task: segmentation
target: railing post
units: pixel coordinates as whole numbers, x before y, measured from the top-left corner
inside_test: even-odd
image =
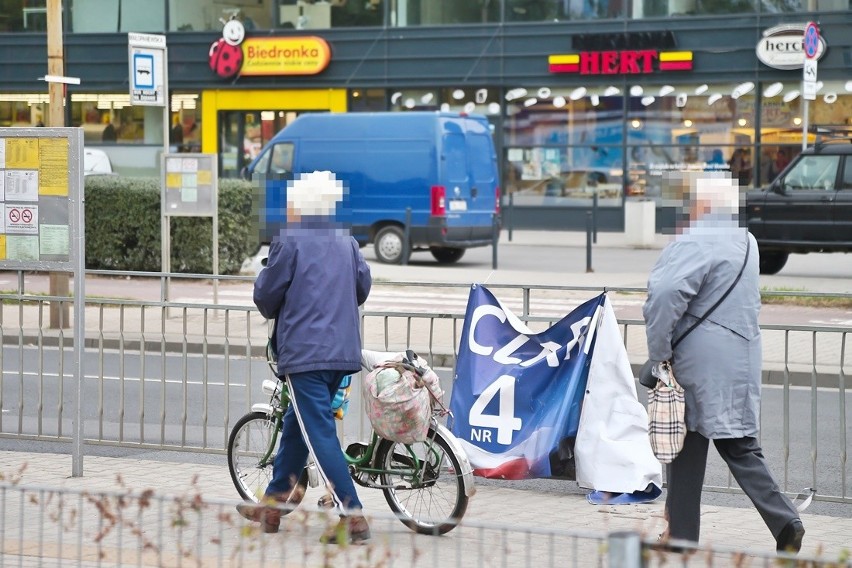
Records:
[[[643,565],[641,539],[639,533],[631,531],[621,531],[608,534],[608,566],[624,568],[641,568]]]

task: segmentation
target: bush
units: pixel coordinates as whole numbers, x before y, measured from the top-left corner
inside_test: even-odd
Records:
[[[85,179],[86,269],[92,269],[161,272],[161,231],[160,178],[126,178],[115,176],[92,176]],[[219,179],[219,274],[237,274],[243,261],[257,249],[257,238],[252,221],[252,184],[243,180]],[[173,272],[212,274],[212,217],[171,217],[171,268]]]

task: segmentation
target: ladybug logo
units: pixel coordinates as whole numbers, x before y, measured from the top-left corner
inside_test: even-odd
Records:
[[[243,54],[240,45],[245,37],[245,29],[242,23],[236,19],[232,19],[223,26],[223,37],[212,44],[209,51],[209,66],[219,76],[226,79],[235,76],[239,71],[243,62]]]

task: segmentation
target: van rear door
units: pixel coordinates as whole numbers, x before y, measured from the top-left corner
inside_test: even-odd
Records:
[[[448,229],[448,240],[462,241],[488,239],[491,231],[492,217],[495,212],[497,184],[497,172],[496,155],[487,121],[468,118],[461,118],[445,122],[442,146],[446,207],[446,222]]]

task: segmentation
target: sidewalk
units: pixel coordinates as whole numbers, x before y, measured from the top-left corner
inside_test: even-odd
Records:
[[[652,539],[663,530],[662,508],[665,494],[656,502],[644,505],[594,506],[587,502],[586,493],[573,482],[546,483],[547,489],[531,490],[496,482],[477,479],[477,490],[465,517],[466,522],[499,524],[504,527],[515,553],[531,545],[523,539],[529,532],[549,528],[604,534],[619,530],[635,530]],[[236,501],[237,495],[229,476],[224,456],[216,464],[180,463],[129,458],[111,458],[88,455],[84,456],[84,476],[72,479],[70,454],[0,451],[0,472],[6,480],[14,479],[24,463],[27,467],[20,475],[18,486],[42,486],[91,491],[131,491],[139,493],[152,488],[158,496],[179,496],[198,491],[203,498]],[[771,554],[774,549],[774,540],[753,507],[741,496],[742,507],[705,506],[702,510],[702,546],[720,546]],[[802,555],[836,560],[852,547],[852,513],[844,518],[806,513],[802,516],[807,530]],[[585,246],[585,233],[515,231],[511,243],[504,239],[501,246]],[[441,281],[435,271],[453,271],[457,278],[465,278],[464,272],[450,268],[403,267],[373,264],[374,276],[401,274],[404,268],[408,280],[416,280],[418,271],[429,271],[431,281]],[[235,338],[250,328],[252,344],[263,349],[266,330],[260,316],[249,325],[233,322],[229,337]],[[358,488],[369,514],[387,514],[389,510],[381,492]],[[632,248],[621,233],[598,233],[598,247]],[[397,520],[390,524],[375,524],[376,538],[383,538],[387,530],[397,535],[410,533]],[[464,531],[453,531],[437,542],[468,542]],[[154,313],[154,321],[148,321],[149,340],[157,341],[161,328]],[[179,345],[186,328],[185,322],[177,318],[173,332]],[[97,314],[87,315],[87,329],[97,334],[99,324]],[[590,274],[588,285],[599,286],[612,275]],[[189,337],[193,339],[201,327],[194,325],[199,317],[190,315]],[[481,534],[472,538],[477,548],[488,548],[490,544]],[[124,324],[129,330],[137,318],[129,313]],[[217,324],[208,333],[220,333],[221,320],[210,319]],[[511,565],[496,560],[473,565]],[[603,565],[589,558],[577,565]],[[169,459],[180,460],[187,454],[173,452]],[[664,246],[667,238],[658,235],[657,249]],[[645,279],[647,274],[633,274],[628,278]],[[87,293],[103,295],[87,285]],[[119,295],[126,293],[113,281]],[[5,318],[7,328],[16,318]],[[642,342],[630,341],[631,349]],[[152,281],[152,289],[158,289],[159,283]],[[39,291],[28,286],[28,293]],[[566,559],[573,553],[565,551]],[[97,518],[88,520],[96,525]],[[116,324],[105,321],[104,326]]]
[[[553,482],[551,490],[535,491],[509,488],[477,479],[477,490],[471,501],[463,522],[473,525],[501,525],[508,532],[513,554],[519,554],[525,545],[525,534],[543,528],[575,531],[579,533],[600,533],[601,538],[613,531],[637,531],[652,541],[664,528],[662,513],[665,493],[655,503],[639,505],[595,506],[586,501],[586,491],[578,488],[574,482]],[[84,456],[84,477],[71,478],[71,459],[70,455],[3,451],[0,455],[0,470],[10,479],[26,465],[17,483],[17,487],[36,486],[102,492],[110,491],[140,493],[151,488],[156,496],[190,497],[197,494],[206,500],[225,500],[237,504],[237,495],[229,477],[224,457],[219,465],[164,462],[138,459]],[[733,548],[770,556],[774,550],[774,540],[753,507],[747,505],[743,496],[743,508],[708,506],[702,508],[702,547]],[[801,555],[837,561],[852,544],[852,519],[804,514],[802,516],[807,531]],[[410,533],[396,520],[384,522],[389,509],[380,491],[358,487],[367,512],[384,521],[373,523],[375,541]],[[457,529],[440,538],[441,547],[450,547],[458,539],[480,538],[475,531]],[[557,565],[575,565],[571,549],[559,553],[566,562]],[[320,494],[319,489],[310,489],[304,503],[313,503]],[[415,546],[428,547],[434,537],[418,537]],[[579,566],[600,565],[592,558],[579,559]],[[51,535],[50,522],[46,518],[40,530]],[[97,527],[97,519],[86,518],[78,522]],[[707,563],[705,558],[699,565],[726,566],[727,562]],[[12,518],[5,520],[4,531],[12,530]],[[287,535],[271,535],[272,539],[285,539]],[[478,547],[490,547],[488,542],[479,542]],[[494,565],[518,565],[513,563],[494,562]],[[134,544],[129,538],[125,546],[132,548]],[[98,517],[94,511],[88,516]],[[465,565],[482,565],[474,562]]]

